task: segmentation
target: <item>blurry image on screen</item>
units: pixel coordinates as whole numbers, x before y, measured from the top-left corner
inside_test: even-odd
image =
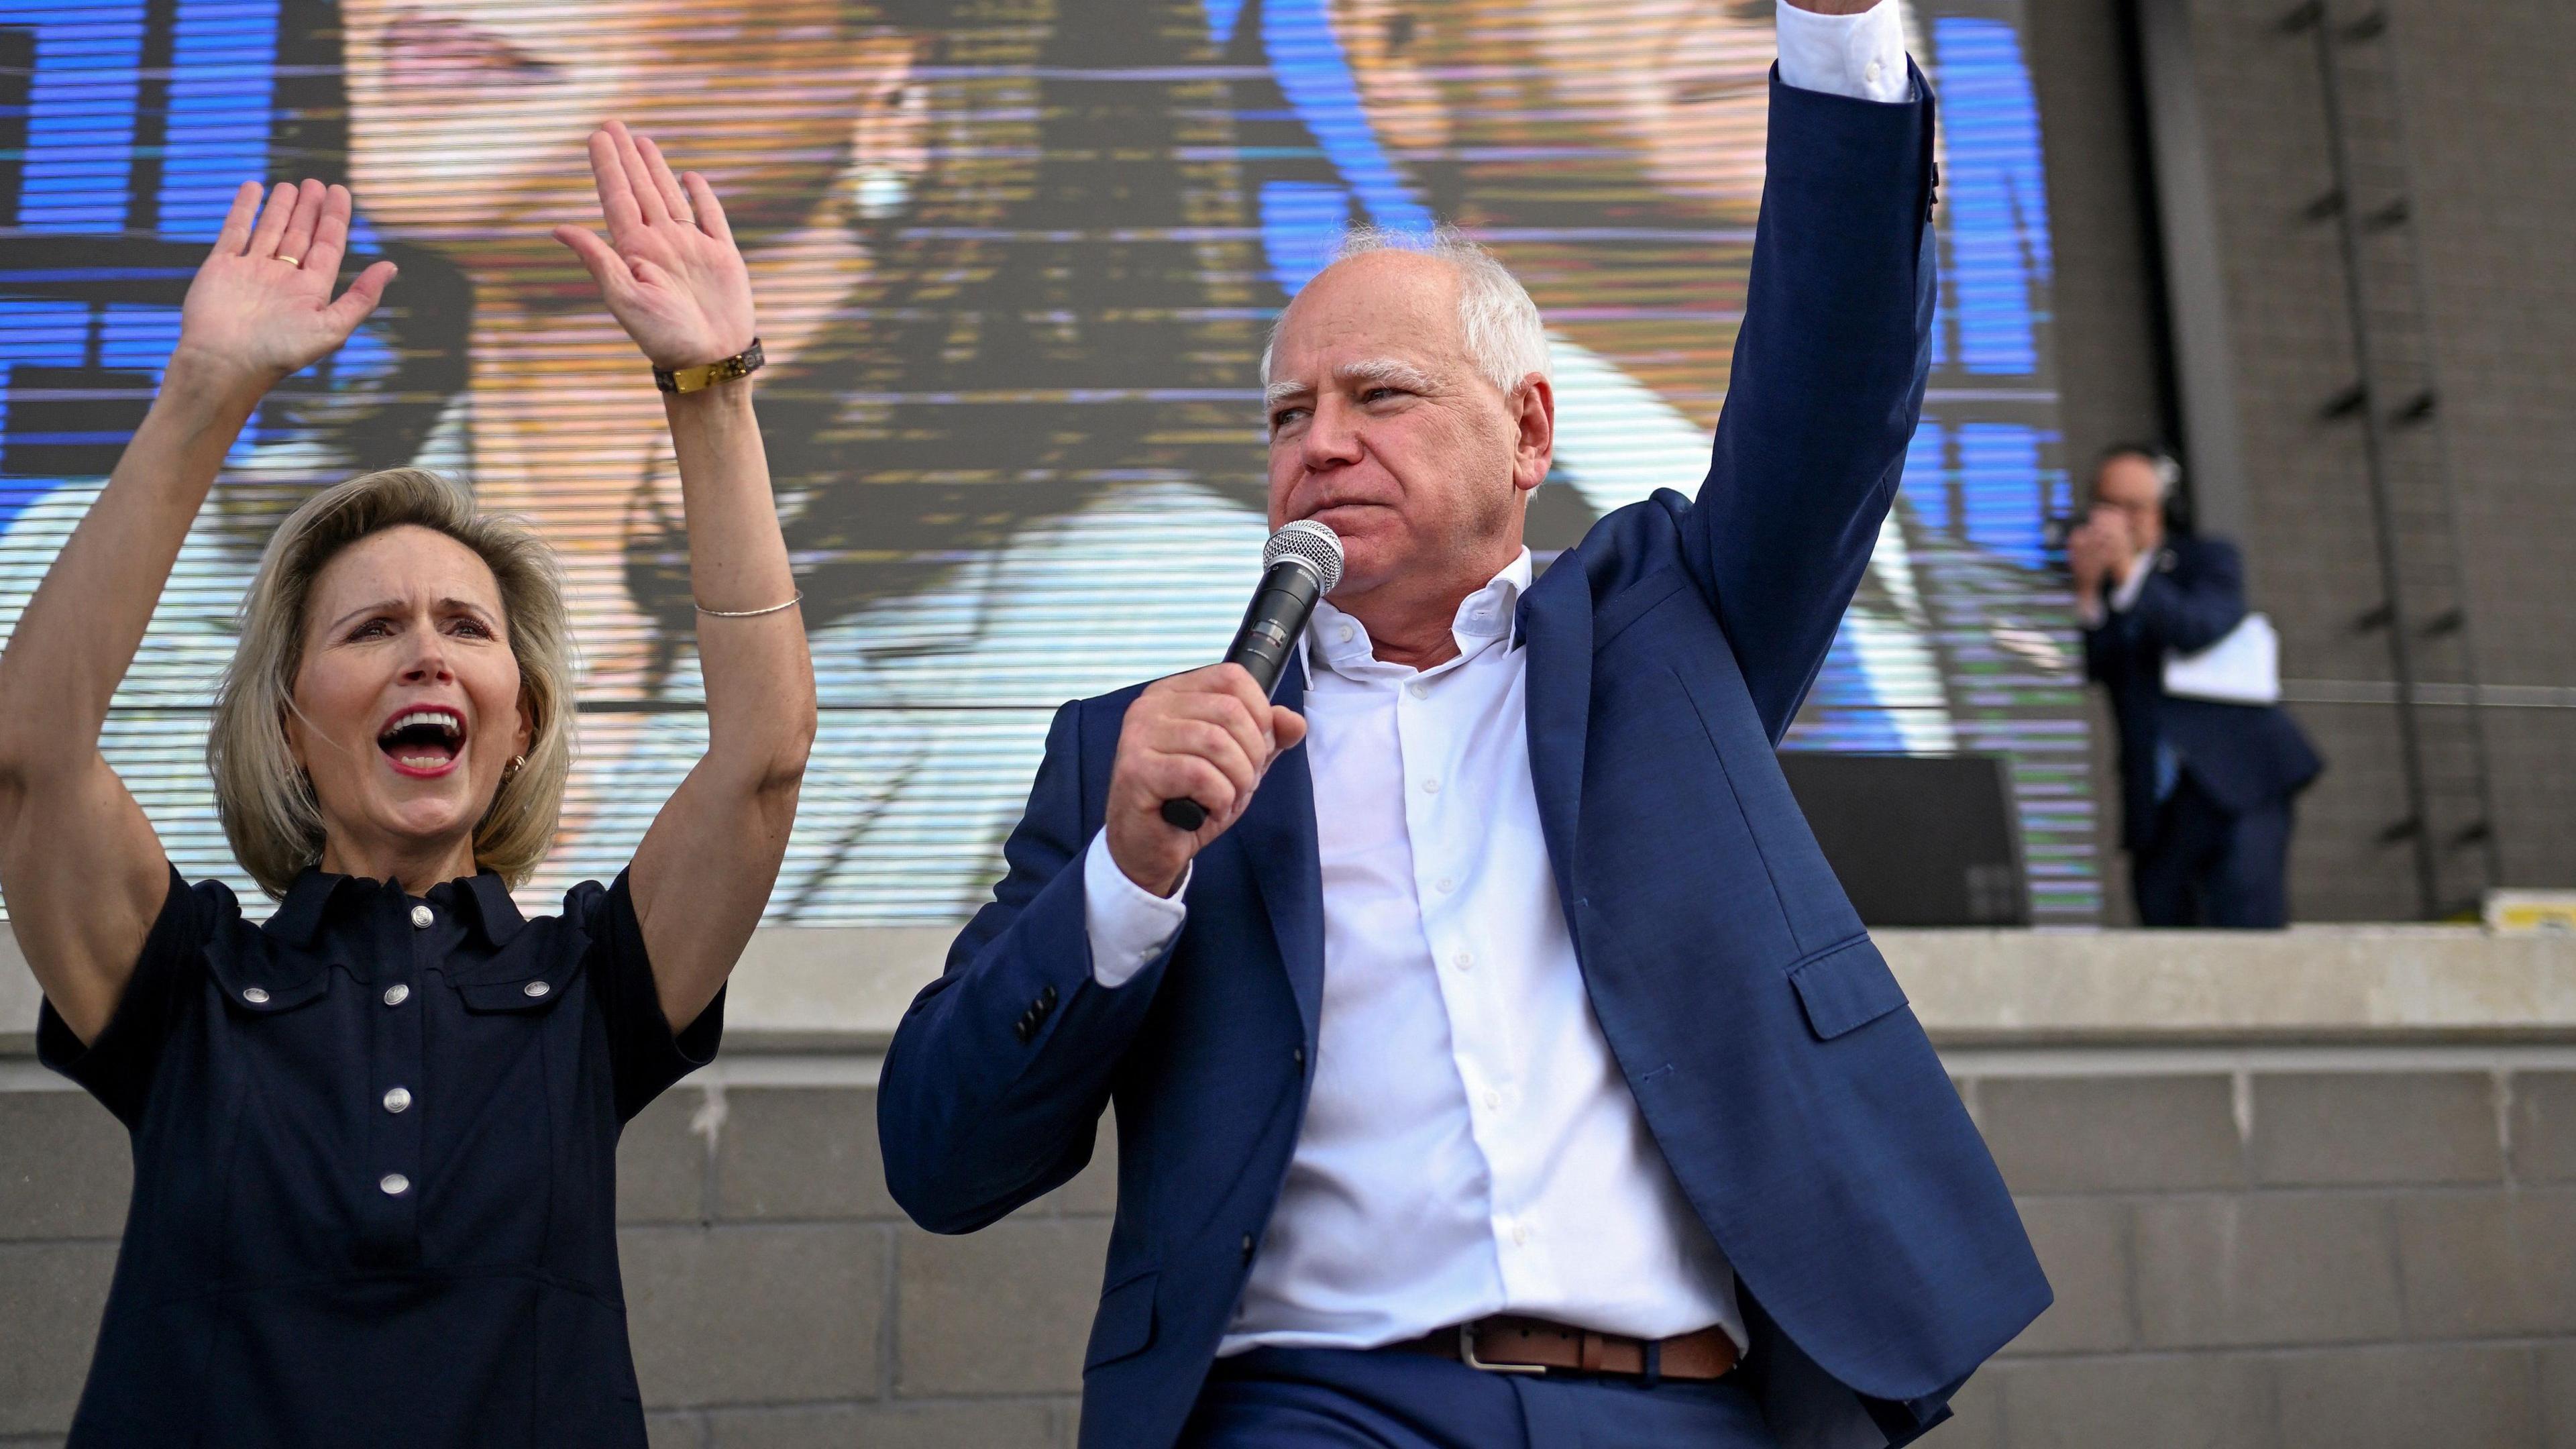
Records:
[[[716,183],[752,263],[767,354],[760,404],[813,638],[823,720],[773,921],[873,925],[947,923],[981,899],[1058,702],[1213,659],[1231,630],[1264,535],[1258,360],[1268,324],[1349,224],[1466,226],[1524,278],[1552,326],[1559,410],[1557,473],[1532,502],[1532,547],[1567,548],[1597,516],[1665,487],[1695,488],[1724,393],[1758,212],[1772,20],[1768,3],[1694,0],[1606,8],[1567,0],[611,0],[595,2],[217,0],[43,7],[0,0],[0,117],[24,116],[23,159],[0,185],[0,631],[98,490],[175,334],[177,293],[243,175],[322,174],[356,189],[360,247],[404,265],[379,321],[255,419],[191,538],[110,725],[106,747],[188,876],[242,879],[215,824],[202,763],[205,711],[265,531],[308,490],[364,469],[414,462],[469,478],[484,502],[531,518],[563,553],[585,664],[581,749],[561,844],[529,898],[617,869],[704,741],[675,489],[658,395],[548,226],[584,214],[587,126],[617,113]],[[1792,746],[2010,756],[2039,919],[2091,919],[2100,907],[2070,621],[2043,571],[2039,522],[2065,491],[2048,363],[2048,239],[2036,125],[2014,0],[1907,0],[1912,49],[1943,97],[1942,305],[1931,393],[1894,514]]]

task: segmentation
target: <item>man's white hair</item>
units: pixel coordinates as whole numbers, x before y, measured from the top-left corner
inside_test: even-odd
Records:
[[[1339,242],[1328,266],[1380,251],[1402,251],[1432,257],[1449,264],[1458,278],[1459,320],[1467,354],[1478,373],[1509,397],[1530,374],[1552,377],[1549,341],[1540,312],[1519,280],[1492,254],[1453,225],[1441,223],[1428,233],[1363,226],[1350,229]],[[1269,387],[1272,359],[1287,312],[1285,308],[1273,326],[1261,360],[1261,375],[1265,390]]]

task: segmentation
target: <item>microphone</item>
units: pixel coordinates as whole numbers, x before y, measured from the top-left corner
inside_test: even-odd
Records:
[[[1297,520],[1276,531],[1264,548],[1264,574],[1223,661],[1242,665],[1266,696],[1273,692],[1297,638],[1304,632],[1316,602],[1338,585],[1344,567],[1340,539],[1327,527],[1310,520]],[[1195,832],[1204,825],[1208,811],[1192,798],[1165,799],[1159,812],[1164,820],[1180,830]]]

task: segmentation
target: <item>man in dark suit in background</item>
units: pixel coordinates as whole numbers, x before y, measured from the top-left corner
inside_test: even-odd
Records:
[[[2090,677],[2107,685],[2119,733],[2123,831],[2139,918],[2143,925],[2278,928],[2287,923],[2286,866],[2294,797],[2320,774],[2323,765],[2295,723],[2277,706],[2180,697],[2167,691],[2163,672],[2168,655],[2193,655],[2221,642],[2247,618],[2241,557],[2232,543],[2171,528],[2181,469],[2170,455],[2150,445],[2121,445],[2108,450],[2097,465],[2090,516],[2069,534],[2067,545]]]
[[[1880,536],[1924,392],[1934,289],[1932,107],[1892,2],[1793,0],[1780,7],[1765,199],[1727,404],[1696,499],[1669,490],[1613,513],[1536,578],[1523,528],[1551,462],[1556,414],[1546,328],[1522,285],[1463,238],[1360,238],[1283,313],[1266,363],[1270,524],[1313,518],[1341,538],[1347,565],[1269,701],[1237,665],[1210,666],[1060,711],[1000,882],[888,1049],[878,1106],[889,1188],[915,1220],[938,1232],[976,1231],[1074,1176],[1116,1103],[1119,1204],[1083,1371],[1086,1449],[1645,1449],[1876,1449],[1920,1437],[1971,1372],[2045,1308],[2050,1294],[2003,1183],[1916,1019],[1805,825],[1774,757]],[[1209,811],[1194,833],[1165,823],[1160,803],[1187,795]]]

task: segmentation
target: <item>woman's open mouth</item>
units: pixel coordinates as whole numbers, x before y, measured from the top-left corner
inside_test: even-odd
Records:
[[[459,762],[467,731],[462,713],[444,706],[413,706],[398,712],[381,728],[376,743],[397,772],[417,778],[435,778],[451,772]]]

